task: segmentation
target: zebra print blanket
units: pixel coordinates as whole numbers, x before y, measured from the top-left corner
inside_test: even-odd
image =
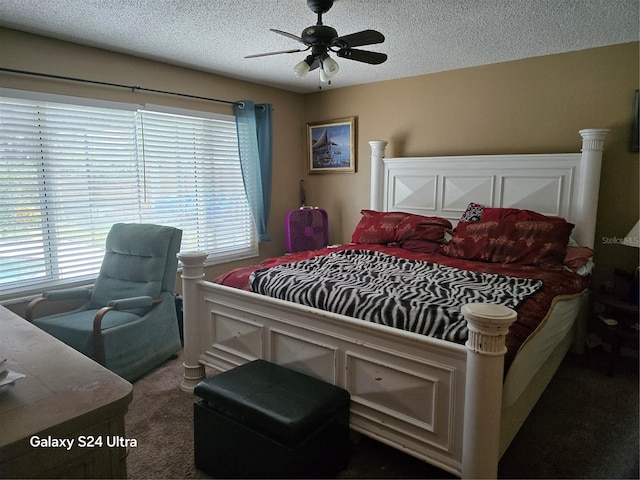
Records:
[[[362,250],[343,250],[301,261],[258,270],[250,276],[250,286],[254,292],[289,301],[438,338],[461,343],[467,339],[467,325],[459,310],[463,304],[471,302],[489,302],[515,308],[542,287],[542,280],[528,279],[467,271],[423,261],[405,259],[374,251]]]

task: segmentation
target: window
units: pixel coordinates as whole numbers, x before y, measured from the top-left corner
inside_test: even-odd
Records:
[[[182,249],[207,251],[209,264],[257,255],[256,233],[242,183],[234,117],[192,112],[160,111],[155,107],[140,108],[130,105],[75,100],[51,96],[22,99],[3,94],[0,98],[0,298],[30,293],[54,286],[86,283],[95,277],[102,261],[105,238],[112,224],[119,222],[153,223],[174,226],[183,230]]]

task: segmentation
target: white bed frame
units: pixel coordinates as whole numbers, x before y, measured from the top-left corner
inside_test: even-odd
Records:
[[[351,428],[464,478],[496,478],[499,460],[548,383],[568,349],[580,333],[578,321],[586,294],[556,299],[549,315],[521,348],[504,379],[503,374],[506,335],[509,325],[490,319],[469,320],[469,342],[460,345],[271,298],[205,281],[203,266],[206,255],[196,251],[178,254],[182,264],[185,352],[183,389],[190,392],[205,375],[205,365],[224,371],[260,357],[309,374],[346,388],[351,394]],[[488,206],[526,208],[566,218],[576,225],[572,236],[582,245],[593,247],[603,144],[608,129],[581,130],[582,154],[471,156],[384,159],[385,141],[369,141],[372,148],[371,209],[403,211],[448,218],[455,222],[471,200]]]

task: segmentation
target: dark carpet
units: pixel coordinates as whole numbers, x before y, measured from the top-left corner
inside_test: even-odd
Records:
[[[608,376],[605,352],[594,348],[584,355],[568,355],[554,378],[499,463],[499,478],[639,478],[639,446],[638,359],[623,358],[614,376]],[[134,383],[134,398],[126,418],[126,437],[136,439],[138,446],[129,452],[127,463],[129,478],[163,478],[170,479],[193,478],[208,478],[207,474],[196,469],[193,462],[193,448],[192,405],[195,398],[179,389],[182,373],[182,359],[180,355]],[[454,478],[450,474],[361,435],[354,435],[352,440],[349,467],[340,473],[339,478]]]

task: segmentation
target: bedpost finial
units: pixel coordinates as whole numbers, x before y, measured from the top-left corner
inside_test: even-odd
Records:
[[[486,303],[471,303],[461,306],[461,312],[467,321],[469,334],[466,346],[468,349],[477,353],[488,355],[504,355],[506,352],[505,340],[510,326],[517,318],[517,313],[512,309],[502,305]]]
[[[382,140],[373,140],[368,142],[372,150],[372,154],[381,154],[384,158],[384,155],[385,149],[388,144],[388,141]]]
[[[604,141],[606,136],[610,130],[608,129],[583,129],[579,131],[579,132],[582,137],[583,141],[582,146],[582,151],[589,150],[600,151],[604,151]]]
[[[198,251],[186,251],[177,253],[177,258],[178,258],[183,267],[182,278],[187,279],[196,279],[204,277],[204,263],[208,255],[207,253]]]

